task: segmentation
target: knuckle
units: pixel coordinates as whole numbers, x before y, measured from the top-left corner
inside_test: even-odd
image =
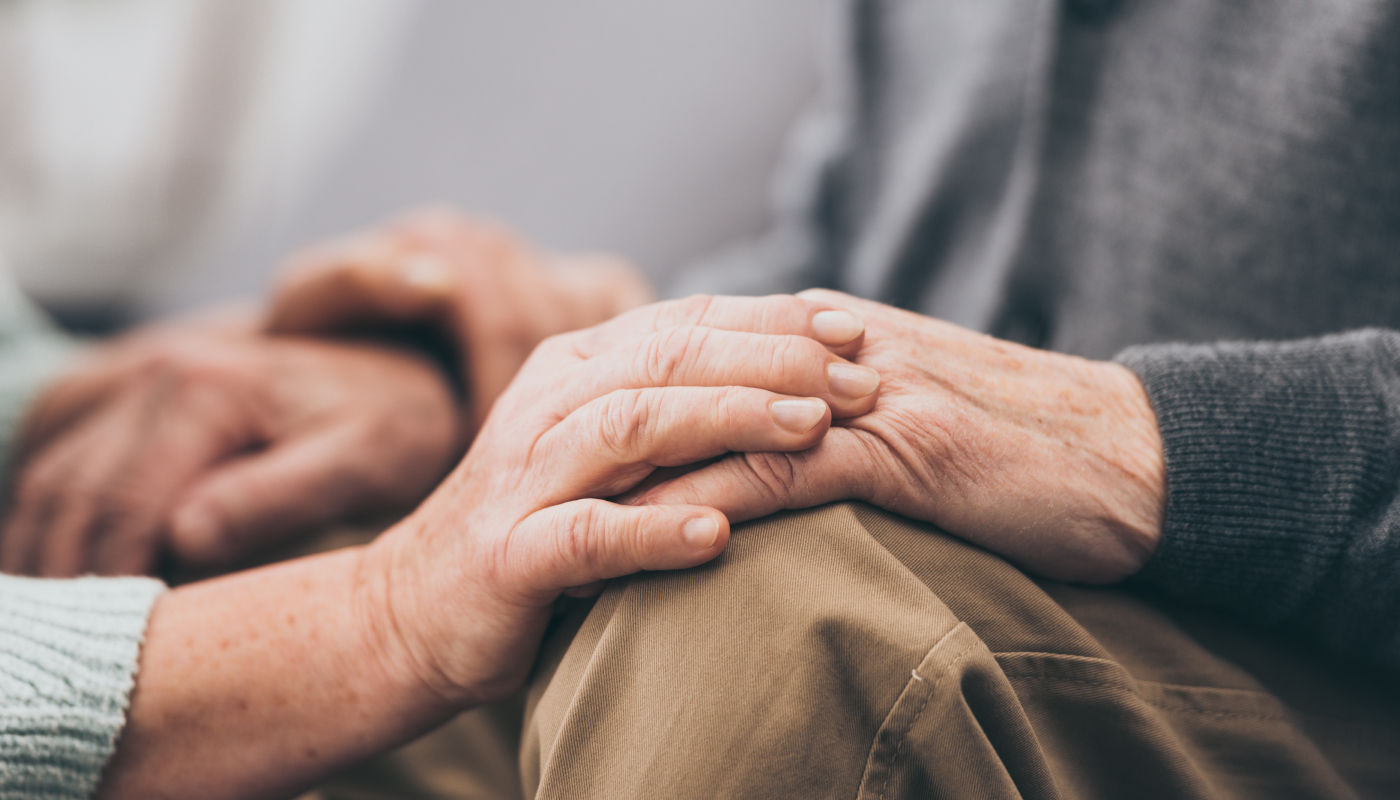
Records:
[[[608,394],[598,406],[596,422],[596,431],[600,442],[610,451],[624,457],[632,456],[643,445],[649,426],[652,410],[641,390],[619,390]]]
[[[726,386],[718,389],[714,394],[714,399],[712,407],[712,424],[719,430],[734,430],[742,426],[750,395],[746,388],[737,386]]]
[[[910,487],[919,483],[909,469],[907,465],[915,462],[904,462],[894,454],[887,443],[877,436],[861,431],[853,431],[851,439],[854,443],[853,453],[849,454],[851,467],[845,472],[856,484],[859,496],[878,506],[888,508],[898,507],[903,501],[916,502],[916,498],[906,496],[910,491]]]
[[[744,459],[754,482],[762,489],[778,500],[785,501],[796,496],[799,486],[799,477],[795,462],[791,456],[781,453],[762,452],[745,454]]]
[[[596,565],[600,558],[598,542],[600,537],[595,536],[595,527],[599,522],[599,509],[596,503],[591,502],[575,503],[570,509],[556,535],[554,557],[562,563],[571,567],[586,570]]]
[[[685,325],[664,330],[649,337],[642,351],[641,376],[649,385],[666,386],[682,379],[689,365],[700,361],[700,355],[709,337],[709,329],[691,325]]]
[[[566,538],[567,543],[564,555],[578,572],[596,578],[609,577],[621,571],[627,571],[647,562],[652,549],[642,515],[634,514],[617,515],[610,513],[606,501],[593,500],[578,504],[582,507],[573,515]]]
[[[827,359],[826,351],[820,344],[809,338],[796,336],[771,337],[771,346],[769,357],[772,374],[790,377],[796,377],[824,369]]]
[[[805,304],[791,294],[776,294],[757,298],[751,312],[756,327],[755,332],[768,332],[788,327],[785,323],[805,315]]]

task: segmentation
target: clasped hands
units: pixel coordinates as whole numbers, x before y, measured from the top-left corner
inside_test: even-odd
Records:
[[[640,307],[600,326],[547,339],[535,350],[493,409],[463,461],[415,512],[376,540],[364,553],[366,608],[381,609],[383,647],[393,671],[417,675],[450,702],[469,704],[502,696],[520,686],[559,594],[642,570],[668,570],[694,566],[716,557],[728,543],[730,520],[709,501],[624,505],[607,500],[638,486],[660,468],[685,466],[736,452],[796,452],[811,448],[826,435],[833,418],[851,418],[871,411],[878,397],[879,375],[844,359],[860,347],[860,330],[852,314],[798,298],[695,298]]]
[[[647,299],[645,285],[623,265],[604,259],[551,260],[497,229],[440,212],[419,213],[366,236],[310,250],[296,259],[266,324],[279,333],[320,335],[342,332],[358,320],[428,323],[456,343],[467,392],[455,398],[440,372],[425,358],[363,342],[260,337],[254,345],[248,330],[178,325],[121,341],[49,392],[29,428],[29,450],[4,538],[4,568],[46,574],[148,571],[161,548],[194,563],[221,564],[280,535],[360,510],[415,501],[438,482],[537,341],[600,320]],[[884,375],[882,399],[873,412],[844,422],[810,452],[737,454],[679,478],[632,492],[627,501],[649,505],[700,503],[736,520],[853,497],[939,526],[1004,555],[1032,572],[1063,579],[1108,583],[1136,572],[1156,548],[1165,494],[1160,438],[1146,393],[1126,368],[1019,347],[924,317],[837,293],[811,292],[803,297],[855,312],[868,326],[861,351],[844,353]]]
[[[795,451],[810,448],[828,431],[832,419],[868,413],[877,400],[878,375],[843,358],[859,348],[860,328],[851,314],[792,297],[700,298],[639,308],[599,326],[548,338],[533,353],[493,407],[465,457],[418,508],[367,546],[351,547],[179,587],[158,600],[149,620],[138,681],[122,743],[101,797],[202,796],[228,797],[291,796],[334,769],[418,735],[472,705],[509,695],[524,682],[559,595],[640,570],[686,568],[715,558],[729,542],[728,519],[708,504],[622,505],[605,499],[634,488],[661,467],[686,465],[739,451]]]
[[[998,553],[1033,573],[1064,580],[1109,584],[1135,574],[1154,553],[1160,538],[1166,495],[1162,443],[1148,395],[1134,374],[1124,367],[1019,346],[920,315],[835,292],[812,289],[800,297],[854,313],[864,343],[853,359],[884,376],[880,401],[871,413],[844,420],[817,446],[807,451],[737,453],[691,474],[630,492],[624,499],[638,504],[699,503],[714,506],[736,522],[837,500],[858,499],[935,525]],[[512,266],[486,281],[481,255],[459,262],[455,269],[429,255],[452,250],[443,243],[463,235],[462,221],[431,213],[408,224],[408,233],[309,259],[285,281],[273,317],[274,327],[297,332],[331,331],[349,319],[428,319],[465,340],[466,372],[490,390],[502,369],[494,363],[480,369],[484,346],[499,339],[525,341],[540,327],[540,312],[511,313],[529,295],[556,309],[569,296],[597,312],[599,295],[638,299],[637,282],[606,261],[593,280],[553,281],[496,230],[485,232],[497,262]]]
[[[853,360],[882,374],[879,402],[871,413],[840,421],[816,447],[801,452],[735,453],[712,465],[628,496],[636,503],[681,503],[708,500],[735,521],[842,499],[855,499],[920,520],[996,552],[1029,572],[1060,580],[1099,584],[1117,582],[1139,572],[1155,551],[1161,536],[1166,493],[1163,445],[1149,397],[1135,374],[1121,365],[1046,352],[989,337],[938,320],[831,291],[810,290],[798,297],[854,311],[867,322],[863,345]]]
[[[536,345],[546,337],[598,323],[651,298],[639,274],[614,258],[552,257],[532,249],[501,228],[430,209],[351,238],[316,246],[293,256],[270,315],[217,313],[170,321],[99,345],[41,393],[20,429],[20,446],[9,464],[13,486],[0,549],[0,570],[46,576],[149,573],[165,558],[200,569],[229,568],[282,539],[357,515],[405,511],[426,496],[460,457],[491,406]],[[443,365],[417,351],[387,344],[382,334],[397,323],[435,326],[456,350],[461,364]],[[455,391],[443,367],[468,377],[464,392]]]

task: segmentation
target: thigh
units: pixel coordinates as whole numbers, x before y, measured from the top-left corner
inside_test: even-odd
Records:
[[[522,796],[516,765],[524,697],[520,696],[464,713],[440,728],[405,746],[354,765],[324,783],[314,792],[298,800],[519,800]]]
[[[520,763],[527,796],[554,798],[703,797],[1391,797],[1400,791],[1395,704],[1386,687],[1314,662],[1220,623],[1117,590],[1094,590],[1034,581],[999,558],[921,525],[857,504],[844,504],[765,519],[737,530],[727,553],[715,564],[685,572],[636,576],[612,585],[592,609],[551,641],[530,699]]]

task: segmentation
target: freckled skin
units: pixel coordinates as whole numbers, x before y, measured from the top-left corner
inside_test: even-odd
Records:
[[[423,505],[369,544],[179,587],[158,600],[151,617],[125,728],[96,798],[190,797],[211,800],[292,796],[345,765],[410,740],[471,706],[509,695],[523,683],[560,595],[638,571],[688,568],[715,558],[728,543],[728,521],[710,505],[630,506],[596,499],[628,490],[659,466],[683,466],[734,451],[764,453],[808,450],[828,433],[833,417],[850,418],[871,411],[877,394],[848,398],[829,386],[828,368],[859,347],[857,340],[830,348],[809,338],[811,316],[829,307],[790,298],[693,298],[636,310],[597,328],[544,342],[500,400],[467,456]],[[771,408],[781,400],[823,405],[817,424],[803,433],[784,428]],[[669,349],[665,374],[648,371],[656,348]]]

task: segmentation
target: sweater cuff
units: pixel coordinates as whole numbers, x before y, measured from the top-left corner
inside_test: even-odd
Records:
[[[1157,553],[1137,578],[1177,598],[1231,610],[1260,625],[1292,623],[1325,585],[1364,521],[1372,519],[1392,496],[1398,438],[1386,406],[1384,386],[1395,383],[1393,346],[1372,330],[1297,342],[1195,345],[1158,345],[1128,349],[1115,359],[1140,376],[1156,411],[1163,442],[1168,488],[1163,537]]]
[[[0,704],[0,797],[81,799],[90,796],[116,746],[135,679],[142,642],[152,605],[166,589],[159,581],[142,578],[84,578],[73,580],[46,580],[0,575]]]

